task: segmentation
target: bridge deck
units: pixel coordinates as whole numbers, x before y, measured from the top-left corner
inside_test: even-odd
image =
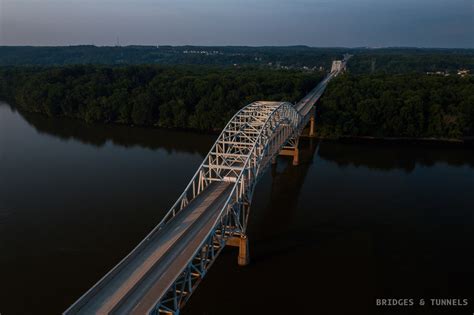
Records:
[[[182,271],[191,261],[199,247],[213,227],[214,223],[231,192],[233,184],[225,182],[215,182],[211,184],[160,230],[156,229],[113,269],[66,311],[64,314],[127,314],[138,315],[149,314],[159,299],[163,297]],[[308,118],[311,110],[323,93],[328,83],[337,73],[333,72],[317,85],[308,95],[295,105],[295,109],[304,117]]]
[[[146,314],[164,294],[190,260],[202,241],[213,227],[213,224],[231,191],[231,184],[224,182],[215,182],[208,187],[162,229],[150,235],[121,262],[70,308],[64,314]]]
[[[309,93],[299,102],[295,105],[296,110],[303,116],[306,116],[312,108],[322,95],[326,88],[328,83],[332,79],[334,75],[330,74],[324,79]]]

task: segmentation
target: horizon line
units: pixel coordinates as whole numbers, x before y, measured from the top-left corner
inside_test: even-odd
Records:
[[[108,48],[146,47],[152,47],[156,48],[165,47],[235,47],[262,48],[269,48],[267,47],[276,48],[301,47],[309,48],[326,49],[371,49],[375,50],[380,49],[426,49],[449,50],[461,49],[464,50],[474,50],[474,47],[450,47],[428,46],[312,46],[303,44],[285,45],[210,45],[188,44],[175,45],[165,44],[154,45],[152,44],[139,44],[117,45],[108,45],[86,44],[53,45],[13,45],[7,44],[5,45],[0,45],[0,47],[23,47],[46,48],[85,47]]]

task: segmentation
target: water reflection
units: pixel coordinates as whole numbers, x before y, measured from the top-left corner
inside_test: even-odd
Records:
[[[374,297],[422,296],[428,293],[435,297],[466,296],[472,293],[474,280],[472,243],[474,239],[474,225],[472,189],[474,185],[474,158],[472,149],[456,146],[447,148],[434,146],[345,144],[304,140],[302,144],[300,166],[292,167],[290,159],[283,157],[264,175],[255,192],[249,225],[251,265],[246,268],[237,267],[235,249],[227,249],[217,261],[190,301],[183,314],[285,314],[378,314],[380,310],[373,310]],[[5,105],[0,107],[0,312],[7,314],[58,314],[93,284],[131,249],[159,220],[181,192],[214,141],[214,136],[164,130],[83,124],[79,122],[18,113]],[[453,269],[459,277],[450,278]]]
[[[28,113],[20,113],[25,120],[39,132],[54,136],[64,140],[74,139],[86,144],[102,147],[109,141],[117,145],[127,147],[138,146],[151,149],[164,149],[170,153],[174,151],[193,153],[205,155],[217,136],[203,138],[198,134],[191,132],[161,129],[98,124],[87,124],[78,120],[66,119],[53,119],[40,115]],[[324,141],[321,145],[317,155],[322,159],[335,162],[340,166],[348,166],[365,167],[376,170],[389,170],[400,169],[409,173],[413,171],[417,165],[432,166],[438,163],[445,163],[449,165],[458,166],[467,165],[474,168],[474,151],[472,145],[452,144],[433,144],[423,143],[419,144],[355,143],[345,143]],[[176,140],[176,137],[187,138],[186,142]],[[308,160],[312,159],[310,154]]]
[[[153,128],[133,127],[117,125],[93,124],[87,124],[81,121],[63,118],[59,119],[49,118],[41,115],[29,113],[21,113],[22,117],[33,127],[40,133],[51,135],[64,140],[74,139],[86,144],[93,145],[99,147],[104,146],[109,140],[114,144],[126,147],[138,146],[151,149],[164,149],[170,153],[174,151],[182,152],[206,154],[207,152],[206,147],[210,147],[214,141],[212,137],[205,139],[197,133]],[[183,138],[187,138],[186,142],[180,141],[176,141],[177,137]]]
[[[443,163],[454,166],[465,166],[474,167],[474,147],[461,144],[399,144],[401,143],[394,144],[382,143],[376,144],[346,143],[342,144],[337,142],[324,142],[318,153],[319,157],[325,160],[335,162],[342,167],[350,166],[361,167],[365,167],[375,170],[383,170],[388,171],[398,169],[404,170],[405,172],[410,173],[418,166],[432,166],[438,163]]]
[[[310,167],[314,160],[314,154],[318,145],[315,139],[300,140],[300,163],[298,167],[293,166],[290,158],[280,157],[277,164],[272,165],[270,172],[270,183],[262,183],[262,186],[267,185],[270,187],[270,192],[265,197],[266,204],[259,213],[259,222],[257,238],[265,238],[272,237],[275,232],[284,230],[288,223],[292,221],[292,216],[295,212],[302,188]]]

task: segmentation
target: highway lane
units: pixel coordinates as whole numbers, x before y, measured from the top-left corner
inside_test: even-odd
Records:
[[[303,116],[305,116],[310,111],[312,107],[319,99],[325,90],[329,82],[335,75],[335,73],[331,73],[322,81],[309,93],[299,102],[295,105],[296,110]]]
[[[64,314],[130,314],[134,315],[147,314],[152,310],[158,300],[164,296],[167,291],[190,261],[199,247],[213,227],[231,191],[233,184],[226,182],[215,182],[210,185],[185,208],[179,213],[160,230],[156,228],[137,247],[65,312]],[[339,72],[333,72],[321,81],[308,95],[294,106],[302,116],[306,116],[323,93],[329,82]]]
[[[220,182],[209,185],[205,190],[162,229],[151,234],[122,261],[63,314],[144,314],[153,307],[157,300],[162,297],[192,257],[211,229],[231,191],[232,185],[226,182]]]
[[[313,90],[312,90],[300,101],[294,106],[302,116],[306,116],[312,108],[322,95],[327,87],[328,83],[341,72],[339,71],[329,73]],[[343,64],[343,69],[345,69],[348,61],[352,56],[347,54],[346,53],[342,62]]]

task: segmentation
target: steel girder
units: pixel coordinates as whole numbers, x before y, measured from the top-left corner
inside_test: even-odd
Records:
[[[226,244],[228,237],[245,235],[253,193],[258,180],[280,151],[287,142],[297,138],[309,118],[301,116],[292,104],[284,102],[255,102],[246,106],[236,113],[223,130],[184,191],[157,227],[162,228],[171,220],[195,198],[211,183],[215,181],[224,181],[233,183],[232,189],[211,230],[194,255],[194,257],[184,269],[167,292],[157,303],[151,314],[179,314],[180,309],[188,299]]]

